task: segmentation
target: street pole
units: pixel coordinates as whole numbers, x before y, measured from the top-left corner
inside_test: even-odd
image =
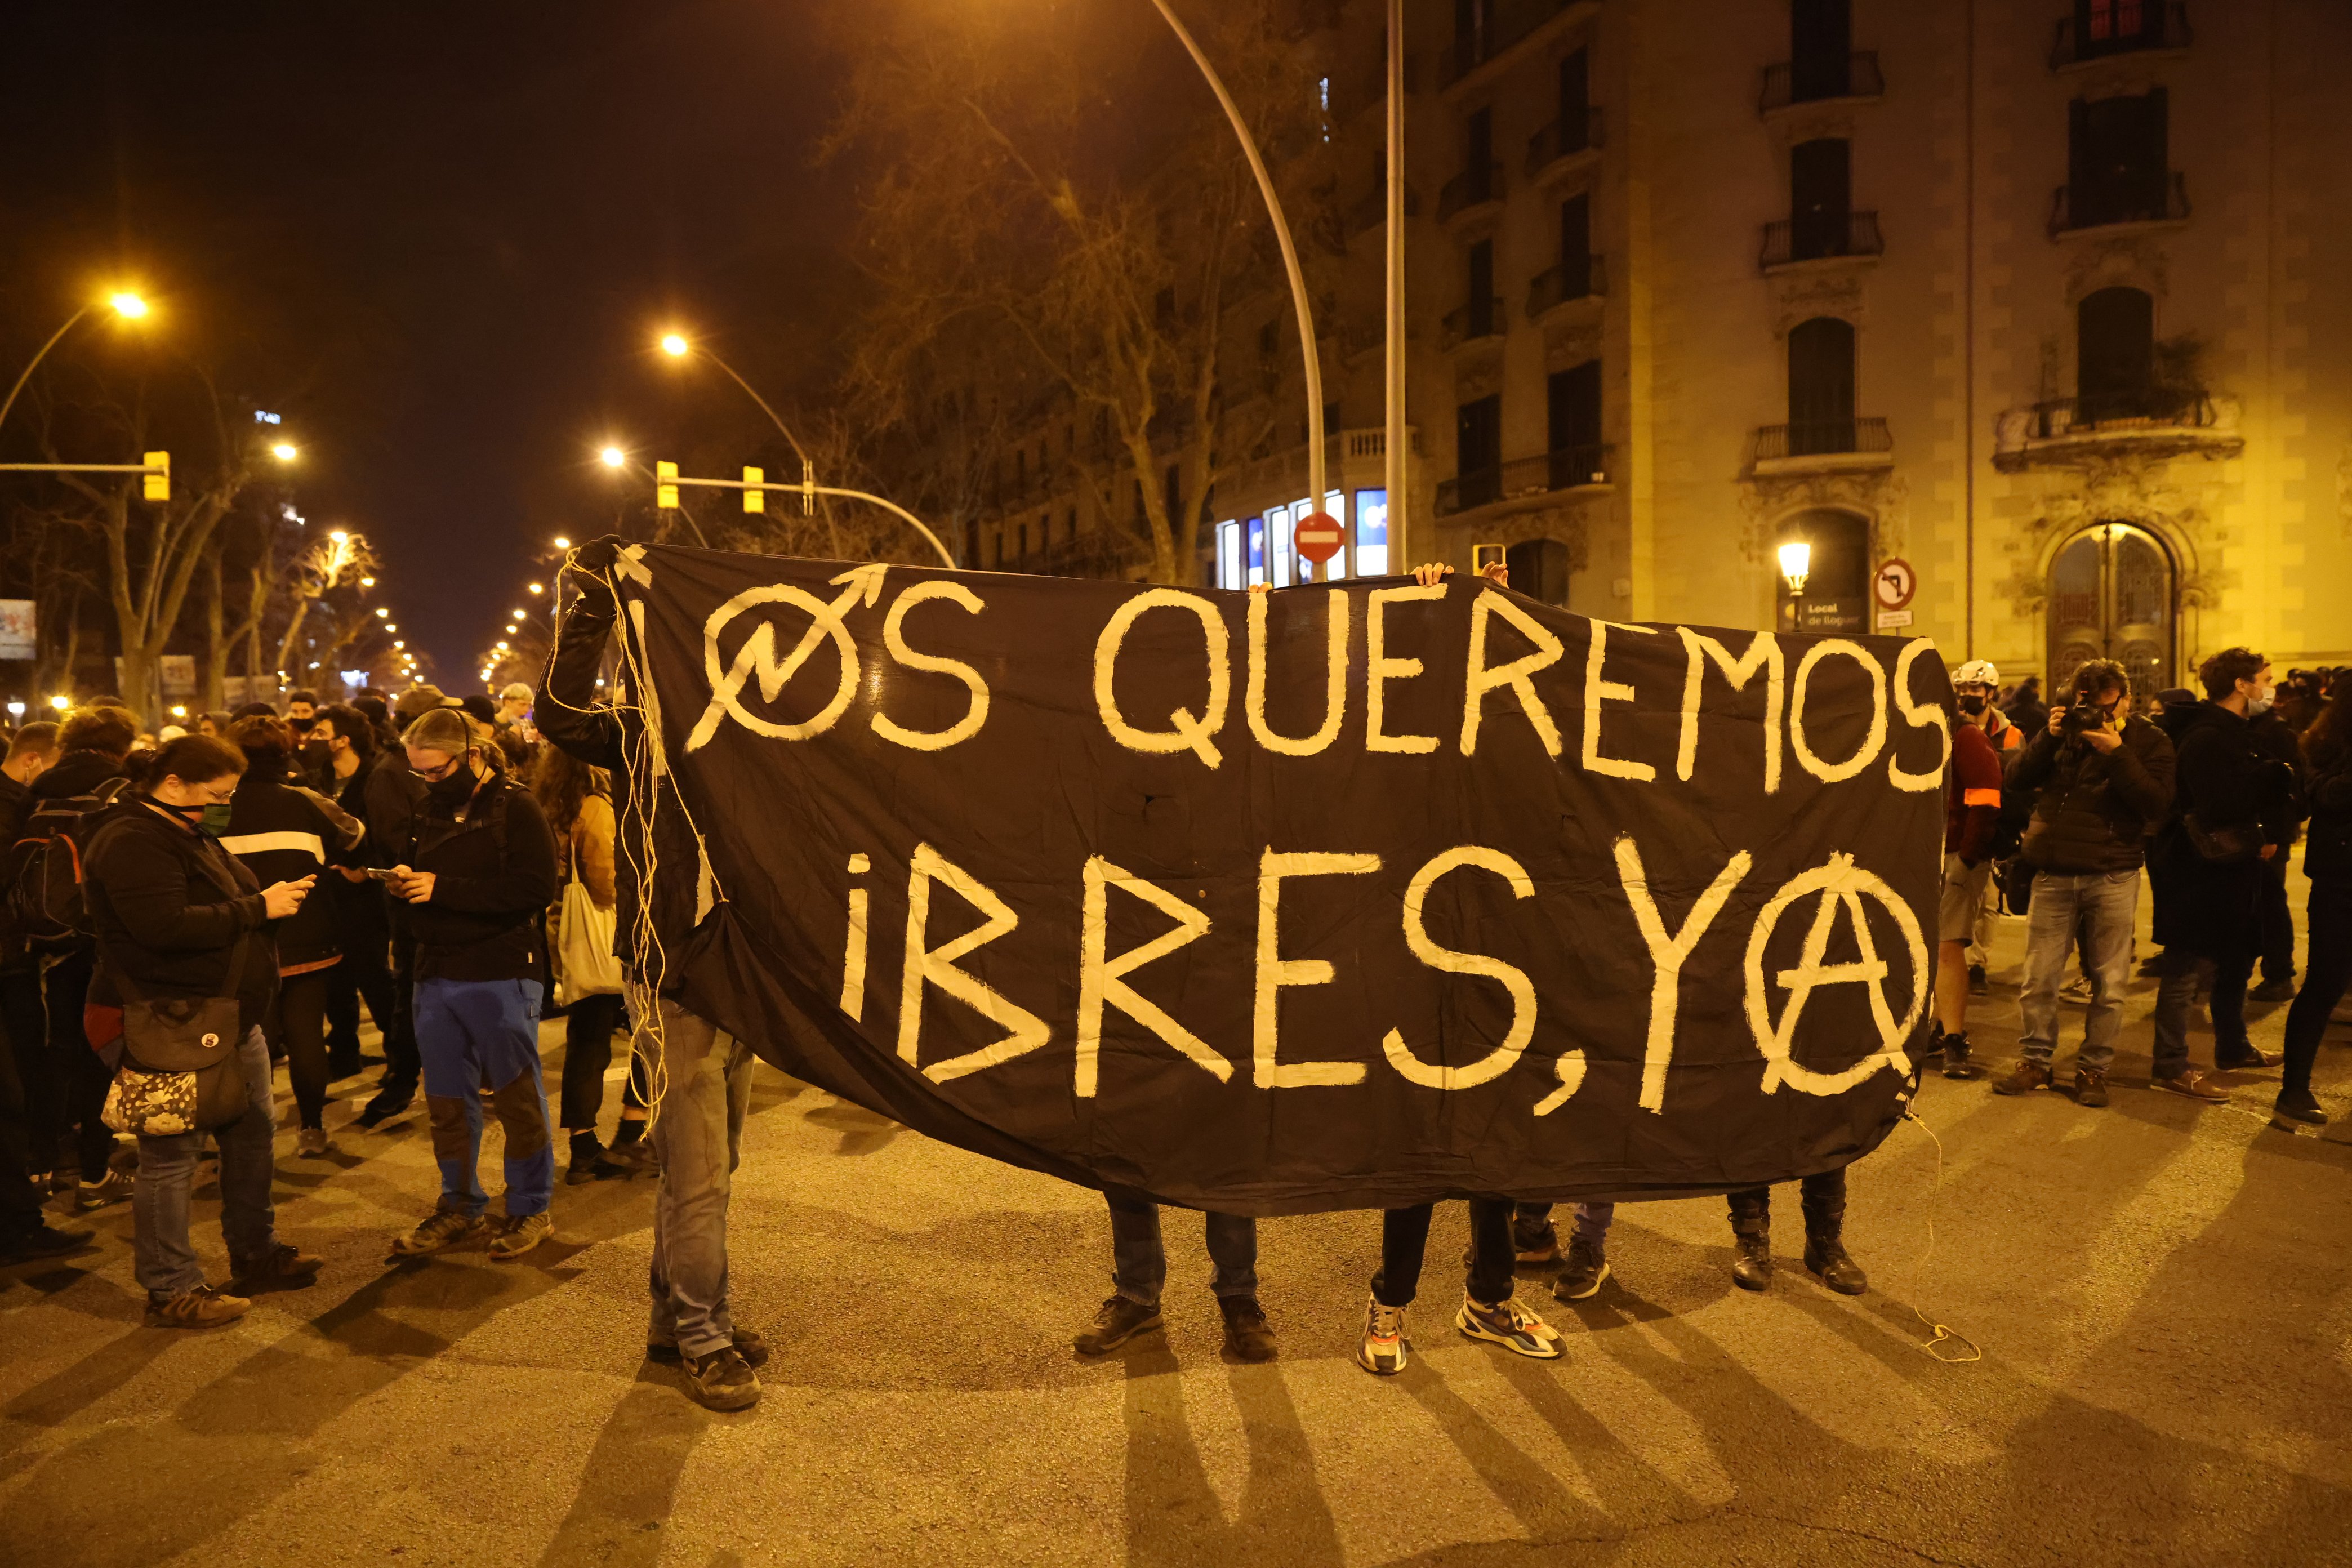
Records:
[[[4,424],[7,415],[33,372],[55,345],[94,307],[86,304],[69,316],[42,346],[17,378],[4,402],[0,402],[0,424]]]
[[[887,499],[859,490],[814,485],[811,480],[799,485],[703,479],[683,476],[663,476],[658,479],[662,486],[707,488],[765,493],[799,491],[805,496],[824,495],[866,501],[887,509],[911,525],[930,543],[949,570],[958,569],[956,560],[936,533],[911,512]]]
[[[730,376],[767,416],[783,436],[800,459],[803,471],[804,511],[813,512],[813,500],[808,500],[806,488],[814,485],[814,468],[811,459],[789,429],[760,394],[727,363],[708,350],[701,350],[705,356]]]
[[[1384,475],[1390,573],[1410,569],[1411,557],[1406,554],[1406,328],[1404,305],[1403,36],[1403,0],[1388,0],[1389,57],[1387,61],[1384,420]]]
[[[1327,474],[1319,356],[1309,301],[1297,249],[1268,171],[1233,99],[1203,52],[1172,11],[1167,0],[1152,0],[1205,77],[1228,118],[1250,165],[1265,203],[1288,277],[1302,346],[1307,410],[1309,478],[1313,507],[1319,512],[1325,505]]]

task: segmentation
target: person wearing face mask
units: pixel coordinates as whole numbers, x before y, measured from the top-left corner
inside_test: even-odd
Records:
[[[2000,678],[1992,663],[1979,659],[1964,664],[1954,675],[1953,685],[1963,722],[1955,728],[1946,780],[1948,800],[1944,869],[1939,903],[1938,957],[1935,998],[1944,1076],[1952,1079],[1976,1077],[1966,1026],[1969,985],[1967,949],[1981,913],[1991,867],[1991,849],[2001,801],[2003,766],[1983,726]]]
[[[442,1194],[436,1212],[394,1243],[396,1257],[432,1254],[468,1241],[483,1230],[486,1196],[477,1175],[483,1124],[480,1088],[488,1084],[505,1136],[505,1215],[488,1244],[494,1259],[517,1259],[551,1237],[553,1148],[538,1046],[538,1026],[548,968],[544,912],[557,892],[555,839],[531,794],[485,761],[490,733],[457,709],[435,709],[415,721],[403,738],[409,768],[425,788],[412,861],[393,867],[392,892],[407,909],[416,944],[414,1019]]]
[[[101,969],[111,991],[124,997],[162,1001],[235,999],[242,1035],[236,1056],[247,1097],[242,1115],[210,1131],[219,1151],[222,1226],[233,1269],[226,1289],[209,1285],[189,1239],[189,1190],[204,1132],[138,1137],[139,1168],[133,1206],[137,1281],[146,1289],[151,1326],[212,1327],[242,1316],[257,1290],[301,1289],[313,1281],[322,1261],[278,1238],[271,1193],[275,1121],[268,1048],[260,1026],[278,987],[275,928],[298,914],[312,884],[309,878],[261,886],[252,871],[220,846],[246,758],[236,749],[209,737],[188,734],[161,748],[142,792],[114,805],[92,837],[85,862],[87,901]]]
[[[314,721],[317,710],[317,698],[314,692],[306,689],[297,689],[288,695],[285,721],[299,739],[307,736]]]
[[[341,866],[320,888],[332,912],[343,961],[328,972],[327,1026],[328,1070],[331,1081],[352,1076],[361,1071],[360,1005],[363,999],[388,1048],[400,1025],[389,961],[391,935],[383,884],[368,875],[364,865]],[[381,762],[374,725],[355,707],[331,703],[319,710],[308,746],[324,749],[318,787],[346,813],[365,822],[372,778]],[[397,858],[371,837],[362,845],[365,865],[388,866]]]
[[[2265,754],[2250,731],[2250,714],[2267,709],[2273,687],[2271,668],[2260,653],[2232,647],[2209,658],[2198,671],[2207,700],[2166,715],[2178,753],[2178,789],[2172,812],[2151,848],[2148,869],[2156,900],[2154,935],[2166,952],[2155,1012],[2156,1086],[2207,1101],[2226,1100],[2229,1092],[2188,1066],[2187,1018],[2198,990],[2209,987],[2216,1068],[2224,1073],[2275,1066],[2279,1059],[2251,1044],[2242,1015],[2247,987],[2260,949],[2266,862],[2283,855],[2295,826],[2292,768]]]
[[[2156,726],[2132,713],[2129,675],[2116,661],[2094,658],[2077,668],[2070,702],[2052,709],[2044,730],[2019,756],[2010,774],[2013,787],[2039,792],[2020,854],[2036,871],[2030,913],[2021,1005],[2020,1058],[1993,1091],[2011,1096],[2051,1088],[2057,1032],[2058,996],[2079,931],[2093,985],[2074,1086],[2077,1104],[2094,1108],[2108,1104],[2106,1083],[2128,971],[2146,840],[2172,803],[2175,761],[2171,743]],[[2196,1092],[2193,1073],[2184,1092]]]

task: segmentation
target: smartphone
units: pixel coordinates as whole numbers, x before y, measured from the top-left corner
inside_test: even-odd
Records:
[[[397,870],[392,868],[365,868],[366,875],[375,880],[387,883],[398,880],[401,875]]]

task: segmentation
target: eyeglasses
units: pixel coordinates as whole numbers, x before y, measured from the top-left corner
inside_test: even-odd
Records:
[[[450,777],[461,767],[466,758],[458,757],[432,769],[415,768],[412,770],[419,777],[429,783],[436,783]]]

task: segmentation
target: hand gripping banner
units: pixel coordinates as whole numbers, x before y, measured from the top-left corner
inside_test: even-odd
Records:
[[[1477,580],[1371,580],[1243,594],[654,548],[628,552],[624,696],[651,717],[667,803],[691,821],[697,891],[656,933],[671,993],[792,1074],[950,1142],[1074,1181],[1236,1214],[1275,1215],[1488,1194],[1538,1200],[1717,1192],[1840,1166],[1874,1148],[1897,1119],[1927,1042],[1951,694],[1927,640],[1818,637],[1585,619]]]

